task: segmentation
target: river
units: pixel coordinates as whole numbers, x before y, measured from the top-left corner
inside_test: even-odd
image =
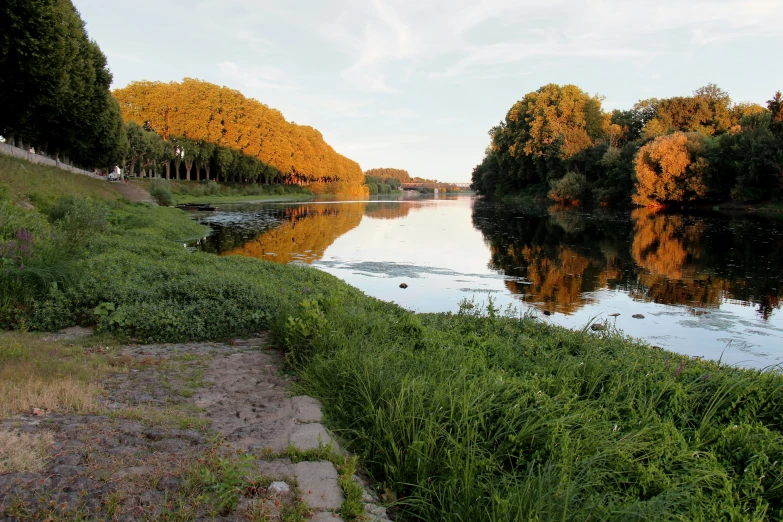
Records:
[[[625,210],[565,208],[554,206],[491,203],[468,197],[441,197],[437,199],[221,205],[216,213],[197,213],[197,219],[211,227],[212,233],[197,244],[201,249],[223,255],[244,255],[277,262],[308,264],[335,275],[368,294],[419,312],[456,312],[465,299],[480,307],[489,304],[516,316],[527,313],[559,325],[578,329],[597,321],[654,345],[696,357],[703,357],[745,367],[761,368],[783,363],[783,316],[780,309],[783,292],[783,216],[694,211],[658,214],[646,209]]]

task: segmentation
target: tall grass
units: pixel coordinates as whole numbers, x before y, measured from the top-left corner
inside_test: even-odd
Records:
[[[300,373],[303,390],[322,399],[328,417],[385,487],[399,493],[403,519],[430,520],[761,520],[783,517],[783,435],[783,379],[776,373],[740,370],[656,350],[613,334],[599,335],[544,325],[529,318],[498,317],[494,310],[484,316],[464,308],[461,314],[413,315],[394,306],[367,299],[358,302],[338,295],[323,296],[284,312],[292,318],[276,322],[275,333],[280,342],[294,349],[290,357]]]

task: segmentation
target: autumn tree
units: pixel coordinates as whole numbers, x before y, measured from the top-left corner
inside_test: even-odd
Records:
[[[635,171],[637,179],[636,192],[633,199],[636,204],[655,207],[674,202],[690,201],[705,196],[707,192],[706,177],[707,162],[703,155],[708,145],[707,139],[703,134],[678,132],[665,136],[660,136],[640,149],[635,160]]]
[[[119,101],[124,119],[147,126],[165,139],[177,141],[179,149],[183,150],[187,179],[191,178],[192,166],[196,166],[195,178],[199,180],[202,169],[209,178],[211,166],[215,165],[224,178],[254,181],[262,179],[266,182],[276,179],[281,182],[309,184],[313,191],[349,190],[361,193],[364,177],[358,164],[335,152],[316,129],[286,121],[280,112],[252,99],[247,98],[237,91],[193,79],[186,79],[179,83],[136,82],[114,92]],[[248,157],[255,161],[239,161],[232,157],[231,165],[225,170],[228,163],[226,153],[219,158],[220,146]],[[234,172],[233,167],[242,170]]]
[[[783,133],[783,97],[780,91],[777,91],[771,100],[766,103],[771,114],[771,129],[775,132],[779,134]]]

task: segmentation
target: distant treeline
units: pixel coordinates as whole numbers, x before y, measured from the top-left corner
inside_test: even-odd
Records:
[[[390,178],[396,180],[400,183],[406,183],[411,182],[412,178],[406,170],[393,168],[373,168],[364,172],[365,176],[370,176],[375,178],[384,180]]]
[[[406,183],[411,182],[411,178],[408,172],[402,169],[388,168],[373,168],[364,172],[365,176],[365,183],[368,187],[370,195],[383,194],[387,194],[393,192],[398,191],[401,183]]]
[[[97,44],[88,38],[82,19],[70,0],[6,0],[0,3],[0,133],[8,143],[25,148],[32,147],[64,162],[87,168],[113,166],[121,161],[127,150],[125,130],[117,102],[108,91],[112,80],[105,56]]]
[[[779,92],[764,106],[747,103],[733,103],[728,94],[713,84],[697,89],[692,96],[641,100],[629,110],[602,111],[600,97],[589,95],[575,86],[550,84],[526,95],[509,110],[504,121],[490,130],[491,143],[482,162],[472,172],[473,189],[483,195],[494,197],[524,194],[534,196],[545,195],[558,202],[577,204],[591,199],[602,204],[631,202],[652,207],[687,201],[723,201],[729,199],[750,202],[781,198],[783,194],[783,101]]]
[[[211,179],[226,181],[257,181],[308,184],[318,192],[362,193],[364,177],[358,164],[334,151],[324,140],[320,132],[311,127],[287,122],[280,112],[234,90],[194,79],[185,79],[182,83],[136,82],[113,92],[119,101],[123,117],[129,122],[130,155],[128,169],[134,173],[137,161],[142,169],[165,167],[166,177],[193,179]],[[159,139],[134,129],[133,123],[157,135]]]

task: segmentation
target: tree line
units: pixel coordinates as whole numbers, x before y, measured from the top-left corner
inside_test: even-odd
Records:
[[[84,168],[109,167],[119,164],[127,150],[125,130],[118,104],[109,91],[112,75],[107,66],[107,60],[97,43],[89,39],[80,15],[70,0],[5,0],[0,5],[0,118],[0,133],[8,143],[24,148],[33,147],[36,151]]]
[[[129,174],[181,179],[298,184],[306,184],[314,192],[333,192],[360,195],[368,193],[359,164],[335,152],[316,129],[286,121],[280,112],[230,89],[189,78],[180,83],[136,82],[111,94],[112,75],[107,66],[107,60],[96,42],[90,40],[83,22],[71,0],[5,0],[0,6],[0,135],[9,143],[87,169],[109,169],[121,164]]]
[[[600,96],[591,96],[575,86],[550,84],[526,95],[512,106],[505,119],[489,131],[491,142],[481,163],[472,172],[472,186],[478,193],[489,197],[522,194],[537,196],[545,195],[558,202],[577,204],[591,200],[603,204],[628,202],[653,207],[688,201],[723,201],[729,199],[746,202],[780,198],[783,194],[783,101],[779,92],[764,106],[748,103],[733,103],[728,93],[713,84],[697,89],[691,96],[641,100],[628,110],[603,111]]]
[[[142,176],[149,172],[147,168],[164,170],[166,178],[183,179],[213,179],[217,181],[306,184],[318,192],[363,193],[364,176],[358,164],[334,151],[316,129],[286,121],[280,112],[229,88],[194,79],[185,79],[180,83],[139,81],[114,91],[124,118],[128,123],[130,150],[128,165],[129,172],[134,172],[138,163]]]

